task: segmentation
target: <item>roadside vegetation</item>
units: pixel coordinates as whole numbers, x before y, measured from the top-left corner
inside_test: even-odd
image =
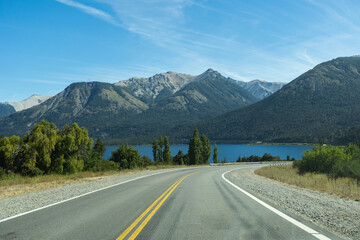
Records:
[[[248,157],[244,156],[245,157],[241,157],[239,156],[236,162],[262,162],[277,161],[281,161],[281,158],[278,156],[274,156],[268,153],[266,153],[261,157],[256,155],[252,155]],[[290,156],[287,156],[286,161],[295,161],[295,158],[290,158]]]
[[[313,150],[304,152],[302,160],[296,161],[291,165],[281,166],[271,166],[262,168],[255,171],[256,174],[276,180],[301,187],[308,188],[336,195],[342,197],[354,199],[360,201],[360,146],[356,143],[352,143],[345,147],[341,148],[334,146],[324,146],[320,144],[313,148]]]
[[[129,145],[125,144],[120,145],[116,151],[113,151],[109,160],[102,159],[106,149],[99,137],[94,145],[93,139],[88,136],[88,129],[80,127],[75,123],[70,126],[65,125],[63,129],[58,129],[55,124],[44,121],[40,121],[30,132],[22,138],[17,136],[7,137],[0,137],[0,192],[1,190],[0,198],[18,193],[47,189],[48,188],[80,181],[88,181],[104,177],[110,175],[114,175],[130,173],[146,170],[151,170],[176,167],[180,166],[208,164],[211,153],[211,147],[209,139],[203,134],[200,138],[197,128],[194,132],[189,144],[189,153],[185,154],[180,151],[173,157],[170,152],[170,143],[168,137],[162,137],[158,140],[154,138],[153,147],[153,152],[154,162],[146,156],[140,156],[139,152]],[[9,186],[26,186],[19,189],[18,187],[10,191]]]

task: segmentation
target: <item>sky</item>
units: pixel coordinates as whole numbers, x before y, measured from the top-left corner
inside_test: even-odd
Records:
[[[46,0],[0,0],[0,102],[11,102],[23,100],[33,94],[55,95],[74,82],[99,81],[112,83],[132,77],[149,77],[157,73],[172,71],[194,75],[198,75],[210,68],[216,70],[225,76],[244,81],[259,79],[276,82],[289,82],[319,63],[341,56],[360,55],[360,0],[298,0],[294,1],[284,0],[225,0]]]

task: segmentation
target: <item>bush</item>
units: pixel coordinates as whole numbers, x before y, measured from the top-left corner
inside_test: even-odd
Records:
[[[112,161],[119,163],[119,169],[133,169],[140,166],[141,164],[141,157],[138,151],[133,148],[133,147],[126,144],[127,145],[120,145],[118,149],[117,150],[112,152],[112,155],[110,159]]]
[[[149,166],[153,165],[153,163],[150,158],[146,156],[142,156],[141,159],[141,161],[139,165],[141,165],[138,167],[145,168]]]
[[[293,167],[297,167],[301,175],[307,172],[311,172],[322,173],[326,174],[330,177],[349,177],[357,179],[359,182],[360,178],[360,148],[355,144],[350,144],[343,149],[333,146],[325,146],[319,145],[314,147],[312,151],[306,151],[303,155],[302,160],[293,163]]]

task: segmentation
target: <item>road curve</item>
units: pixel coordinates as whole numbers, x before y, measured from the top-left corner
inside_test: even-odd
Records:
[[[304,220],[282,210],[283,213],[296,220],[319,233],[317,238],[267,208],[237,189],[222,178],[222,174],[230,170],[249,166],[226,166],[216,167],[188,168],[147,177],[109,188],[21,216],[0,223],[0,239],[57,239],[62,240],[79,239],[102,239],[106,240],[123,239],[243,239],[337,239],[337,237]]]

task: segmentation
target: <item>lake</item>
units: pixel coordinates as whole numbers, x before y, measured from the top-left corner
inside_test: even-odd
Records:
[[[302,153],[307,150],[311,150],[313,146],[293,145],[257,145],[235,144],[218,144],[217,146],[219,154],[219,162],[226,158],[227,162],[232,162],[236,161],[239,156],[243,157],[244,156],[256,155],[261,156],[265,153],[269,153],[275,156],[280,156],[281,159],[286,159],[287,155],[298,160],[302,158]],[[151,159],[153,159],[152,150],[152,145],[142,145],[140,146],[132,146],[137,150],[138,150],[141,156],[145,155]],[[188,151],[188,145],[171,145],[170,150],[172,155],[175,156],[180,149],[185,155]],[[106,147],[106,151],[104,155],[104,159],[109,159],[111,155],[111,151],[115,151],[119,147]],[[212,155],[209,161],[212,162]],[[212,153],[214,147],[212,144]]]

